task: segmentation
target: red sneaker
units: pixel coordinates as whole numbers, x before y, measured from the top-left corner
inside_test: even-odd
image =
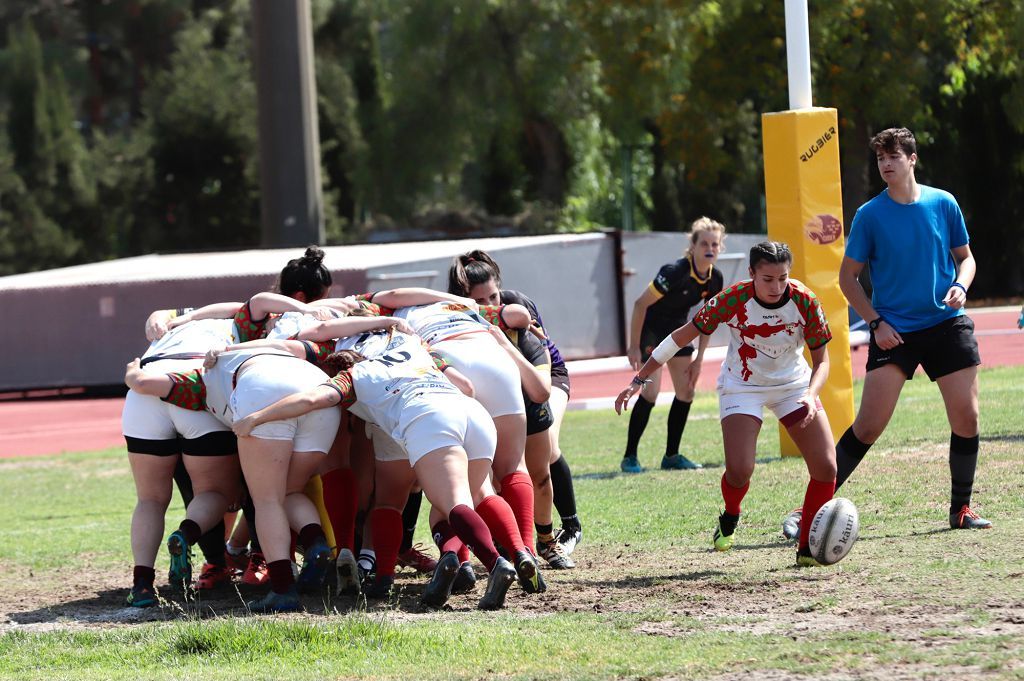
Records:
[[[208,563],[204,563],[199,576],[196,581],[195,585],[196,591],[211,590],[220,585],[230,584],[234,574],[233,568],[226,566],[218,566]]]
[[[397,562],[401,566],[411,568],[422,574],[432,574],[437,566],[437,560],[428,555],[421,550],[423,544],[417,544],[406,551],[399,554]]]
[[[262,553],[258,552],[251,552],[249,556],[249,561],[242,578],[242,582],[247,585],[256,586],[263,585],[269,582],[269,573],[266,561]]]

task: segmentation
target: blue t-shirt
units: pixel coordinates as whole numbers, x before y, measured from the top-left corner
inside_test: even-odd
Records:
[[[931,327],[964,312],[945,306],[942,302],[957,276],[956,263],[950,250],[969,244],[969,239],[963,215],[954,197],[949,192],[919,184],[921,192],[919,200],[909,204],[897,203],[890,198],[887,189],[860,207],[855,215],[844,254],[855,261],[869,264],[873,288],[872,305],[885,320],[899,332],[915,331]]]

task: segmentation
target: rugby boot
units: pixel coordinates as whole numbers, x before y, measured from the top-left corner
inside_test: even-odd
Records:
[[[313,593],[323,588],[328,569],[331,563],[331,548],[323,541],[318,541],[304,552],[303,564],[296,582],[296,588],[301,593]]]
[[[460,562],[456,553],[450,551],[442,555],[435,569],[432,577],[423,592],[421,599],[421,604],[434,608],[440,608],[446,603],[451,594],[455,580],[460,568]]]
[[[782,535],[787,539],[793,541],[799,539],[802,517],[802,506],[790,512],[783,520],[781,527]]]
[[[565,551],[563,545],[559,542],[557,538],[553,537],[547,541],[538,538],[536,546],[538,556],[546,561],[552,569],[571,569],[575,567],[575,564]]]
[[[796,565],[799,567],[823,567],[823,564],[817,561],[811,554],[809,547],[805,547],[798,550],[796,556]]]
[[[421,549],[422,545],[418,544],[406,551],[399,553],[397,559],[397,564],[401,566],[411,568],[422,574],[433,574],[439,562],[427,554]]]
[[[990,521],[981,517],[968,506],[965,503],[958,512],[950,513],[949,520],[951,529],[990,529],[994,526]]]
[[[662,470],[695,470],[702,469],[703,465],[692,461],[683,455],[678,453],[674,455],[667,455],[663,456],[660,466]]]
[[[138,608],[145,608],[154,606],[158,603],[156,594],[152,586],[133,586],[126,600],[128,606]]]
[[[191,550],[181,530],[177,530],[168,537],[167,548],[170,555],[170,565],[168,575],[169,583],[175,588],[184,589],[190,586],[192,577]]]
[[[470,562],[466,561],[461,564],[452,586],[452,594],[459,594],[466,593],[474,591],[477,579],[475,572]]]
[[[583,533],[581,526],[565,527],[560,529],[556,535],[556,538],[563,548],[566,555],[571,555],[578,544],[582,542]]]
[[[359,594],[361,587],[361,578],[359,565],[351,550],[344,548],[339,551],[336,563],[337,575],[337,586],[339,593],[350,593]]]
[[[528,550],[524,549],[516,552],[514,567],[520,584],[526,593],[542,593],[546,591],[546,584],[541,573],[537,560]]]
[[[635,474],[642,473],[643,469],[639,462],[637,457],[624,457],[621,461],[620,466],[620,470],[625,473]]]
[[[228,566],[220,566],[205,562],[201,569],[200,574],[195,583],[195,587],[197,591],[208,591],[222,585],[226,585],[230,584],[235,573],[234,569]]]
[[[296,611],[302,608],[298,593],[293,585],[287,592],[281,594],[271,591],[261,598],[247,602],[246,606],[249,611],[256,613],[264,613],[287,612]]]
[[[377,575],[374,580],[363,588],[363,593],[367,599],[374,599],[379,600],[390,599],[394,593],[394,577],[385,575]]]
[[[503,607],[507,591],[516,578],[517,574],[515,568],[506,559],[499,557],[489,575],[485,593],[478,603],[478,609],[485,610],[496,610]]]
[[[734,540],[734,533],[738,523],[739,515],[734,516],[724,512],[719,516],[718,525],[714,533],[713,540],[715,550],[722,552],[730,550],[733,546]]]

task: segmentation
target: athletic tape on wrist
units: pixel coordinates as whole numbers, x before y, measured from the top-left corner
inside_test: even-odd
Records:
[[[664,364],[678,353],[681,348],[675,342],[670,334],[655,348],[651,355],[659,364]]]

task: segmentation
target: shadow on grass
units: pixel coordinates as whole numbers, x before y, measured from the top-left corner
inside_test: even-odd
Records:
[[[192,594],[186,595],[167,586],[158,587],[159,605],[147,608],[134,608],[126,605],[127,588],[101,591],[90,597],[70,600],[20,612],[12,612],[8,616],[11,621],[19,625],[66,625],[70,623],[91,624],[127,624],[184,620],[197,620],[228,616],[261,616],[248,610],[246,602],[260,597],[266,592],[265,588],[242,587],[237,590],[234,585],[200,595]],[[309,615],[332,615],[359,612],[383,612],[396,610],[411,614],[432,612],[419,602],[426,581],[419,578],[401,579],[390,598],[369,601],[363,595],[343,594],[334,596],[326,594],[302,595],[303,610]]]
[[[634,576],[626,576],[616,579],[600,580],[574,579],[574,585],[604,589],[611,589],[634,590],[648,588],[667,582],[700,582],[724,577],[728,573],[718,570],[707,570],[687,573],[671,573],[654,575]]]

